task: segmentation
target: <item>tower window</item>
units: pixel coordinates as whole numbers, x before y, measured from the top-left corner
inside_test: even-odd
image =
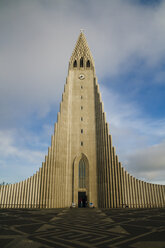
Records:
[[[77,60],[75,60],[73,64],[73,67],[77,67]]]
[[[83,86],[81,86],[81,89],[83,89]]]
[[[81,129],[81,135],[83,133],[83,129]]]
[[[83,142],[81,140],[81,146],[83,146]]]
[[[83,121],[83,117],[81,117],[81,121]]]
[[[83,58],[81,58],[80,61],[80,67],[83,67]]]
[[[89,69],[90,65],[90,61],[88,60],[86,64],[86,68],[87,66]]]
[[[83,96],[81,96],[81,99],[83,99]]]
[[[81,111],[83,108],[83,106],[81,106]]]

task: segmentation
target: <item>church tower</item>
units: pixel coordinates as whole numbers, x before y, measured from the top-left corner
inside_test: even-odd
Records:
[[[121,164],[115,152],[115,148],[112,145],[112,141],[105,115],[95,72],[95,67],[93,59],[85,37],[82,31],[78,38],[76,45],[69,62],[68,74],[57,119],[51,141],[51,145],[48,149],[48,155],[46,156],[41,168],[34,175],[27,179],[16,184],[4,185],[0,187],[0,208],[59,208],[70,207],[74,202],[78,207],[81,200],[91,203],[96,207],[107,208],[122,208],[124,207],[137,208],[165,207],[165,186],[148,183],[137,179],[128,173]]]
[[[50,182],[50,188],[53,184],[53,190],[56,190],[51,197],[49,195],[49,201],[53,196],[54,200],[51,207],[62,207],[71,206],[72,202],[78,203],[78,198],[86,198],[96,206],[97,206],[97,173],[96,140],[96,121],[95,98],[95,85],[94,87],[95,75],[94,62],[85,37],[83,33],[81,32],[70,60],[69,64],[69,68],[59,113],[58,114],[58,120],[55,129],[55,134],[53,140],[55,142],[54,155],[55,159],[53,177]]]

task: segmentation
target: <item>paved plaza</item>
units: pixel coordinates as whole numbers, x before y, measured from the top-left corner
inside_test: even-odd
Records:
[[[95,209],[83,208],[81,209],[30,209],[0,209],[0,248],[6,248],[10,247],[17,248],[43,248],[56,247],[60,248],[71,247],[80,247],[78,248],[88,247],[107,248],[105,247],[122,248],[126,248],[130,247],[135,248],[165,248],[165,209]]]

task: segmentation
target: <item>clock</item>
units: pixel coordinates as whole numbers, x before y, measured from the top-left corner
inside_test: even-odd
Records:
[[[79,77],[80,80],[86,79],[85,78],[84,74],[80,74]]]

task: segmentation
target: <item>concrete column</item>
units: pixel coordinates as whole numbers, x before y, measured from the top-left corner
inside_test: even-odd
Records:
[[[21,186],[19,181],[18,185],[18,189],[17,200],[17,208],[20,208],[20,196]]]
[[[133,194],[133,186],[132,181],[132,177],[129,173],[129,184],[130,198],[130,207],[133,208],[134,207]]]
[[[3,184],[1,187],[1,208],[5,207],[4,206],[4,197],[5,193],[4,186]]]
[[[4,198],[3,202],[4,206],[5,209],[6,207],[6,203],[7,189],[7,185],[4,185],[4,196],[3,196]]]
[[[52,136],[51,139],[51,147],[49,148],[48,157],[48,178],[47,191],[46,193],[48,198],[47,205],[48,203],[48,208],[52,207],[51,206],[52,200],[52,183],[51,179],[52,175],[52,171],[53,155],[54,140],[54,136]]]
[[[33,174],[32,179],[32,204],[31,202],[32,206],[30,207],[35,208],[35,198],[36,184],[36,174]]]
[[[7,203],[8,190],[8,185],[4,185],[4,208],[7,208],[6,201]]]
[[[47,206],[45,207],[49,208],[50,206],[50,189],[51,191],[50,187],[51,189],[50,184],[50,176],[52,163],[52,144],[53,146],[52,142],[53,144],[52,139],[54,138],[51,138],[51,147],[49,148],[48,149],[48,154],[47,169],[47,180],[46,195],[47,200],[46,198],[46,200]]]
[[[99,177],[99,188],[98,186],[99,192],[99,206],[102,207],[103,207],[103,195],[102,180],[102,145],[101,130],[101,103],[99,103],[99,121],[98,123],[99,127],[98,125],[99,129],[98,127],[99,138],[98,136],[99,140],[99,165],[98,171]]]
[[[165,207],[165,186],[163,184],[162,187],[162,191],[163,203],[163,207]]]
[[[127,171],[126,172],[126,188],[127,198],[127,202],[129,209],[130,207],[130,198],[129,185],[129,175]]]
[[[3,185],[0,185],[0,208],[2,208],[2,194],[3,196],[2,187]]]
[[[7,203],[8,193],[9,187],[8,186],[10,185],[5,185],[4,187],[5,191],[4,202],[4,207],[7,208]]]
[[[149,183],[145,182],[146,194],[146,207],[149,208],[150,208],[150,202],[148,190],[148,184]]]
[[[99,129],[100,135],[100,144],[99,148],[100,152],[100,166],[99,164],[100,170],[100,205],[103,209],[104,207],[104,195],[103,180],[103,144],[102,129],[102,104],[100,103],[100,127],[99,126],[100,131]]]
[[[28,208],[31,208],[31,176],[29,179],[28,195]]]
[[[116,197],[116,207],[119,208],[119,196],[118,181],[118,170],[117,165],[118,167],[117,162],[118,162],[117,159],[115,151],[115,147],[113,150],[114,156],[114,168],[115,182]]]
[[[22,181],[21,184],[21,191],[20,204],[20,208],[23,208],[23,204],[24,190],[24,181]]]
[[[38,177],[37,176],[38,172],[36,172],[36,174],[34,176],[34,187],[33,200],[33,204],[34,208],[37,208],[37,198],[38,184],[38,180],[37,182]]]
[[[113,186],[114,188],[113,181],[113,176],[112,161],[112,139],[110,134],[109,137],[109,151],[110,165],[110,189],[111,203],[111,208],[114,208],[114,190]]]
[[[164,207],[163,196],[163,185],[160,185],[160,196],[161,202],[161,206]]]
[[[157,207],[157,198],[155,190],[155,184],[153,184],[153,193],[154,197],[155,207]]]
[[[34,190],[35,190],[34,185],[34,173],[32,177],[31,175],[31,181],[30,179],[31,183],[31,188],[30,186],[31,190],[30,189],[31,193],[30,191],[31,194],[30,195],[30,207],[33,208],[34,208],[33,200]]]
[[[121,197],[120,199],[121,195],[121,189],[120,180],[120,176],[119,165],[118,156],[117,155],[115,156],[116,160],[116,171],[115,169],[116,173],[116,178],[115,176],[116,180],[116,189],[118,193],[117,206],[119,209],[121,202]]]
[[[159,205],[158,198],[158,193],[157,186],[158,185],[154,184],[154,190],[156,203],[156,207],[160,206]]]
[[[130,175],[130,188],[131,202],[131,207],[134,208],[134,187],[133,180],[133,176]]]
[[[124,185],[125,199],[125,206],[124,207],[128,206],[128,200],[127,187],[127,171],[124,170]]]
[[[37,208],[41,208],[40,203],[40,198],[41,184],[41,170],[40,168],[37,174],[37,182],[38,186],[37,189],[36,202],[36,206]]]
[[[40,198],[40,208],[43,208],[43,196],[44,182],[44,176],[45,168],[45,164],[43,161],[41,171],[41,183]]]
[[[106,168],[107,184],[107,208],[110,208],[111,204],[111,200],[110,193],[111,195],[110,188],[110,161],[109,146],[109,133],[108,135],[109,128],[107,122],[106,124]]]
[[[158,205],[159,209],[161,206],[160,193],[159,186],[161,186],[157,184],[156,187],[157,195]]]
[[[16,183],[15,186],[15,208],[18,208],[18,183]]]
[[[153,194],[153,190],[151,182],[150,184],[150,188],[151,202],[151,206],[152,208],[155,207],[154,197]]]
[[[9,207],[10,209],[12,206],[12,200],[13,190],[13,186],[14,185],[10,184],[10,193],[8,201]]]
[[[47,190],[47,179],[48,171],[47,173],[48,167],[48,158],[46,155],[45,160],[45,168],[44,179],[44,183],[43,198],[43,202],[44,208],[47,208],[47,194],[46,196]]]
[[[144,182],[144,184],[146,195],[145,197],[146,201],[146,208],[149,208],[150,207],[148,193],[148,187],[146,182]]]
[[[13,208],[14,208],[14,184],[11,184],[11,189],[12,187],[11,193],[12,191],[11,195],[10,200],[10,207]]]
[[[51,158],[50,173],[50,182],[49,186],[50,184],[49,195],[49,207],[51,208],[53,207],[54,199],[53,201],[54,185],[55,185],[54,180],[54,175],[55,159],[55,152],[53,152],[57,149],[55,149],[56,139],[57,128],[57,124],[55,124],[54,133],[53,137],[52,138],[51,154]]]
[[[141,203],[143,209],[144,207],[144,194],[142,181],[141,180],[139,181],[140,185],[140,189],[141,199]]]
[[[55,176],[55,185],[54,200],[54,207],[57,207],[58,209],[59,205],[59,188],[60,190],[59,183],[60,183],[59,180],[59,166],[58,162],[59,146],[58,142],[56,142],[56,149],[55,164],[54,172]],[[59,124],[60,126],[59,121],[59,115],[58,113],[58,118],[57,133],[57,140],[60,140],[60,135]]]
[[[114,198],[113,196],[114,204],[113,203],[114,207],[115,209],[117,207],[117,203],[116,200],[118,196],[117,194],[116,187],[115,172],[115,149],[116,148],[112,147],[112,170],[113,184],[113,194]]]
[[[144,181],[142,181],[142,185],[143,197],[143,207],[146,208],[147,207],[146,196],[146,192],[145,185]]]
[[[28,178],[27,181],[27,208],[30,208],[30,189],[31,191],[30,186],[30,178]]]
[[[139,209],[141,206],[140,198],[139,189],[139,181],[140,180],[136,179],[136,193],[137,197],[138,207]]]
[[[20,183],[18,181],[17,186],[17,208],[19,208],[19,203],[20,189]]]
[[[26,208],[26,198],[27,190],[26,192],[27,186],[27,180],[28,179],[24,180],[24,185],[23,198],[23,208]]]
[[[123,208],[125,203],[125,199],[124,184],[124,168],[123,168],[121,163],[120,162],[121,166],[121,207]]]
[[[132,180],[133,188],[133,194],[134,204],[134,208],[137,208],[137,204],[136,193],[136,188],[134,187],[136,187],[135,183],[136,185],[136,181],[135,177],[132,178],[133,182]]]
[[[56,122],[55,129],[55,137],[54,144],[55,150],[53,151],[55,151],[53,155],[55,156],[53,156],[53,160],[52,175],[52,186],[53,184],[52,191],[52,208],[57,207],[55,204],[56,204],[55,198],[56,194],[56,181],[55,174],[56,176],[56,171],[57,157],[56,159],[57,152],[57,148],[58,132],[58,126]]]
[[[122,167],[120,161],[118,164],[118,173],[119,187],[119,205],[121,209],[123,204],[123,199],[122,195],[123,191],[122,184],[122,178],[121,180],[122,176]]]
[[[150,194],[151,208],[155,207],[154,206],[153,197],[152,188],[152,184],[150,183],[149,182]]]
[[[19,202],[19,208],[22,208],[22,197],[23,185],[23,181],[21,181],[20,184],[20,189]]]
[[[151,194],[150,185],[151,184],[147,183],[147,187],[148,197],[149,203],[149,207],[152,208],[152,203]]]

